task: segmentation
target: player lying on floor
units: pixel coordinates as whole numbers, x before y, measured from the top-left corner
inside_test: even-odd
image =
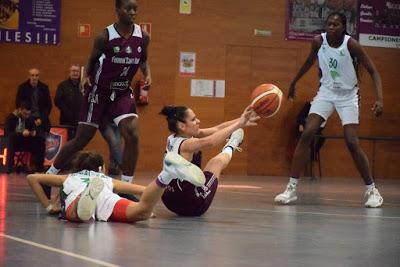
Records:
[[[81,151],[73,161],[73,173],[66,175],[40,174],[32,174],[27,176],[28,182],[39,201],[49,213],[58,213],[60,209],[48,200],[41,185],[46,185],[60,188],[61,212],[62,216],[69,221],[80,222],[88,221],[92,218],[102,221],[133,222],[148,219],[151,215],[154,207],[160,199],[166,186],[176,177],[180,179],[194,184],[200,186],[204,185],[205,179],[203,172],[196,166],[190,163],[176,153],[167,153],[164,159],[164,166],[162,171],[157,178],[146,187],[116,180],[109,177],[103,174],[104,166],[104,162],[102,156],[96,152],[86,151]],[[117,193],[121,193],[132,194],[141,196],[139,202],[134,202],[120,197]]]

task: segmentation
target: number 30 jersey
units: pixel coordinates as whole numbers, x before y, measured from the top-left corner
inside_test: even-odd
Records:
[[[318,52],[318,58],[321,78],[320,79],[321,86],[320,91],[324,90],[337,93],[343,93],[355,90],[358,92],[356,71],[354,67],[352,58],[348,49],[348,42],[351,37],[349,35],[345,35],[343,42],[337,49],[329,46],[325,32],[321,34],[323,41]]]
[[[105,50],[98,60],[91,76],[92,81],[102,89],[119,90],[124,90],[128,89],[133,78],[142,62],[146,61],[144,50],[144,38],[140,26],[134,23],[134,29],[132,34],[127,38],[122,37],[117,31],[114,24],[108,26],[106,29],[108,33],[108,40],[105,46]]]

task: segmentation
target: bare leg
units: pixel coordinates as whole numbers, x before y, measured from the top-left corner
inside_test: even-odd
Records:
[[[128,221],[132,222],[144,220],[148,219],[151,215],[154,207],[161,198],[161,197],[164,192],[164,188],[157,185],[156,181],[154,180],[146,187],[138,203],[131,203],[126,210],[126,214]]]
[[[215,176],[219,178],[221,174],[222,170],[223,170],[227,167],[231,160],[231,157],[226,153],[221,152],[216,156],[209,160],[205,168],[204,167],[204,171],[207,171],[212,172]]]
[[[97,128],[86,124],[78,124],[76,136],[65,144],[59,153],[54,163],[55,168],[60,169],[66,166],[73,157],[75,153],[83,149],[90,141],[93,137],[96,132]]]
[[[307,119],[306,125],[304,130],[297,145],[294,153],[290,170],[290,176],[292,177],[299,178],[304,168],[310,159],[310,145],[315,135],[323,122],[323,118],[316,114],[310,114]]]
[[[347,146],[350,152],[355,163],[356,167],[361,175],[366,185],[372,184],[373,182],[372,174],[369,165],[368,159],[365,153],[361,148],[359,142],[358,135],[357,131],[358,131],[358,124],[349,124],[344,126],[344,134]]]
[[[121,165],[123,175],[131,176],[134,174],[138,157],[139,150],[139,146],[138,141],[139,143],[138,126],[138,119],[135,117],[129,117],[124,119],[118,124],[125,142],[123,154],[122,167]]]

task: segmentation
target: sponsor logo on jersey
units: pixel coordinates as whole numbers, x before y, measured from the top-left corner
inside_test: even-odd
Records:
[[[129,88],[130,82],[129,80],[124,80],[118,79],[110,82],[110,89],[113,90],[125,90]]]
[[[126,53],[131,54],[132,52],[132,50],[130,46],[127,46],[125,50]]]
[[[111,58],[111,62],[117,64],[128,64],[132,65],[139,64],[140,60],[140,58],[139,58],[119,57],[114,56]]]
[[[337,77],[341,77],[340,76],[338,72],[334,70],[330,70],[330,73],[333,80],[336,80]]]

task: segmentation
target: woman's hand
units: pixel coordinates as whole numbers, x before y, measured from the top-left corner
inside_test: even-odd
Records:
[[[254,112],[253,107],[250,105],[246,107],[239,119],[239,127],[242,128],[251,126],[255,126],[257,125],[257,121],[261,118],[258,114]]]

